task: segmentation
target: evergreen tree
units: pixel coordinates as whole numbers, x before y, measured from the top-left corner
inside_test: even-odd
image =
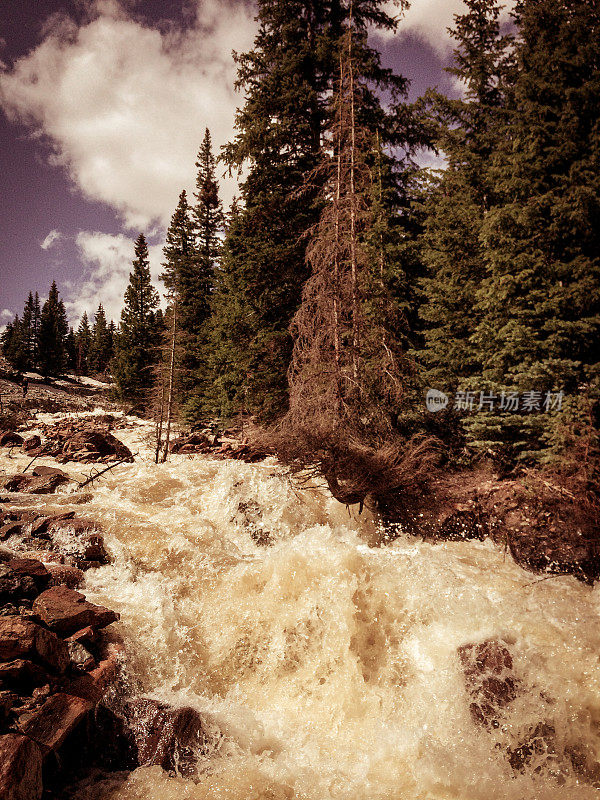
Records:
[[[477,293],[478,327],[473,338],[480,354],[485,388],[497,394],[537,392],[529,406],[530,413],[480,413],[471,424],[472,439],[479,448],[496,451],[507,441],[522,458],[545,458],[558,430],[579,415],[580,398],[598,402],[600,330],[600,8],[587,0],[575,0],[567,4],[558,0],[520,0],[514,13],[518,30],[515,77],[493,159],[491,175],[499,200],[485,216],[481,237],[487,252],[488,274]],[[562,412],[543,413],[547,392],[567,394]]]
[[[88,364],[89,353],[92,341],[92,332],[89,323],[87,312],[84,312],[79,325],[76,336],[77,350],[77,372],[81,375],[87,375],[89,370],[89,362]]]
[[[214,304],[211,345],[215,354],[215,394],[211,405],[218,413],[230,413],[243,406],[267,418],[285,411],[287,400],[286,375],[291,352],[290,321],[298,306],[303,284],[309,275],[305,259],[306,233],[317,223],[322,205],[321,185],[309,177],[319,163],[323,131],[328,111],[328,103],[338,69],[338,42],[350,8],[336,0],[317,3],[305,0],[264,0],[259,3],[259,30],[253,50],[238,57],[238,88],[244,89],[247,101],[236,117],[237,137],[225,150],[225,160],[232,169],[246,165],[249,171],[241,187],[243,206],[240,216],[230,225],[224,248]],[[356,53],[371,84],[388,91],[393,100],[405,87],[405,81],[381,67],[378,51],[369,46],[365,37]],[[357,29],[395,29],[396,23],[377,0],[362,0],[354,4],[354,18]],[[372,90],[362,112],[376,118],[385,144],[396,134]]]
[[[63,301],[59,297],[59,293],[55,282],[53,282],[47,299],[42,308],[40,320],[39,350],[40,368],[43,375],[60,375],[66,366],[66,359],[65,342],[69,329]]]
[[[24,339],[22,323],[17,314],[13,321],[8,323],[1,336],[2,352],[6,359],[13,368],[19,371],[23,371],[27,368],[26,351],[24,345]]]
[[[140,234],[135,243],[135,257],[124,297],[124,306],[117,340],[113,371],[117,396],[121,399],[140,401],[152,386],[153,378],[153,369],[158,360],[159,354],[158,350],[162,331],[162,315],[158,315],[159,296],[151,281],[147,244],[144,235]]]
[[[111,336],[102,303],[100,303],[96,312],[91,336],[91,340],[88,360],[90,371],[97,373],[103,373],[106,369],[109,362],[112,357],[112,347]]]
[[[207,127],[198,155],[196,165],[197,171],[195,199],[196,203],[193,209],[193,213],[198,240],[197,244],[199,256],[198,280],[203,282],[204,286],[198,287],[205,290],[205,296],[207,300],[208,291],[213,283],[213,273],[220,249],[220,235],[223,230],[225,220],[219,195],[218,183],[216,177],[216,164],[212,149],[212,143],[209,130]],[[208,312],[208,303],[204,310]]]
[[[423,282],[424,298],[420,313],[425,323],[425,346],[420,356],[426,368],[426,383],[450,393],[465,385],[468,377],[481,375],[480,353],[472,338],[478,322],[473,305],[475,294],[486,274],[485,245],[480,236],[484,217],[494,203],[495,185],[490,175],[489,162],[497,141],[499,121],[502,112],[504,84],[510,39],[501,35],[499,19],[500,4],[491,0],[465,0],[468,12],[456,16],[452,35],[457,43],[453,65],[448,71],[464,85],[464,96],[456,99],[430,92],[428,98],[435,145],[447,159],[447,167],[428,182],[425,188],[425,227],[422,243],[422,257],[427,269],[427,276]]]
[[[70,326],[65,342],[66,369],[72,372],[77,370],[78,358],[78,353],[77,338],[73,328]]]

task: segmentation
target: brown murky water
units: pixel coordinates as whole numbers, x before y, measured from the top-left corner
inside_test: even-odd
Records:
[[[599,593],[568,577],[542,580],[519,569],[488,543],[432,545],[402,538],[387,547],[369,548],[373,522],[356,518],[322,492],[296,492],[274,464],[249,465],[180,457],[158,468],[148,460],[121,467],[99,486],[86,512],[104,524],[115,563],[87,575],[87,595],[122,612],[121,627],[131,660],[131,675],[141,691],[176,704],[192,705],[207,715],[217,732],[214,751],[200,758],[199,782],[168,776],[158,768],[138,768],[125,782],[108,780],[80,790],[78,800],[466,800],[585,800],[598,797],[598,790],[578,780],[565,753],[574,743],[600,755],[600,656]],[[462,644],[497,636],[509,643],[523,691],[508,707],[499,729],[489,732],[473,723],[456,649]],[[542,720],[556,728],[555,752],[536,752],[524,773],[514,773],[504,755]],[[122,438],[140,452],[141,428],[124,432]],[[259,546],[253,538],[260,530],[272,546]]]

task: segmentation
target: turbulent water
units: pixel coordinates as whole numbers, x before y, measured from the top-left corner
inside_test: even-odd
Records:
[[[598,593],[568,577],[543,580],[520,569],[490,544],[468,543],[433,545],[406,538],[377,548],[374,521],[353,516],[323,491],[294,488],[275,464],[248,465],[181,456],[160,467],[145,459],[120,467],[99,484],[85,513],[103,523],[115,563],[87,574],[86,595],[121,612],[120,628],[127,644],[130,676],[137,690],[176,704],[193,705],[210,720],[214,746],[200,757],[198,782],[169,776],[159,768],[140,768],[125,779],[110,779],[79,789],[78,800],[205,800],[583,800],[598,796],[598,790],[577,780],[564,754],[573,743],[600,750],[600,627],[598,623]],[[493,637],[505,640],[512,651],[522,692],[507,708],[500,727],[490,733],[473,721],[456,647]],[[513,772],[505,755],[542,720],[556,727],[556,752],[536,753],[524,772]],[[137,450],[139,429],[116,432]]]

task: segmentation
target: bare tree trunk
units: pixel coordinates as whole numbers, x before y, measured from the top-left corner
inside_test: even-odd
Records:
[[[338,398],[338,411],[341,411],[342,392],[341,379],[341,344],[339,314],[340,292],[340,213],[342,158],[342,138],[343,116],[342,104],[343,82],[343,62],[342,57],[340,53],[340,88],[339,121],[337,149],[337,168],[335,202],[336,209],[335,216],[334,284],[333,291],[334,344],[336,379]]]
[[[352,58],[352,42],[353,6],[351,0],[350,7],[350,16],[348,34],[348,61],[350,105],[350,133],[351,137],[350,154],[350,247],[351,269],[352,305],[352,363],[354,380],[358,382],[359,333],[358,286],[358,270],[356,244],[356,197],[355,174],[355,155],[356,141],[354,81],[354,72]]]
[[[165,393],[165,389],[164,380],[161,373],[160,388],[161,392],[158,416],[156,420],[156,438],[155,459],[155,463],[159,462],[160,451],[162,446],[162,436],[164,415]]]
[[[175,356],[176,344],[177,322],[177,299],[174,297],[172,319],[171,344],[170,366],[169,375],[169,387],[167,405],[166,429],[164,449],[162,459],[162,464],[167,460],[173,410],[174,390]]]

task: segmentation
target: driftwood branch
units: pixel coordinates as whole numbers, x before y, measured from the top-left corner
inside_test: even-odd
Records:
[[[90,484],[95,480],[116,467],[127,462],[123,459],[108,466],[104,469],[91,475],[84,481],[78,484],[80,489],[85,487]]]

